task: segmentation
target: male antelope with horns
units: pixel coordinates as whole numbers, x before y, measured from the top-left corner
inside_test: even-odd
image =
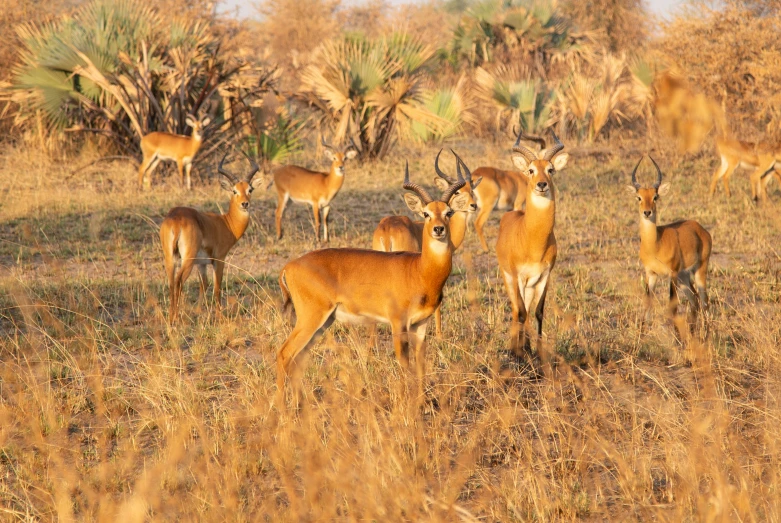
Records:
[[[659,197],[667,193],[670,187],[669,183],[662,183],[663,175],[657,163],[649,156],[656,169],[658,177],[652,187],[643,187],[637,182],[636,173],[644,157],[640,159],[632,172],[631,185],[627,186],[627,191],[635,195],[639,204],[640,222],[640,258],[646,273],[646,298],[644,322],[650,319],[653,291],[659,276],[670,276],[669,312],[673,315],[677,312],[678,287],[682,282],[690,289],[695,313],[701,308],[707,308],[707,270],[712,247],[711,235],[697,221],[685,220],[658,226],[656,208]],[[697,288],[692,283],[692,275]]]
[[[522,348],[526,350],[530,347],[526,331],[527,320],[533,312],[538,322],[538,336],[542,335],[544,308],[549,276],[556,262],[557,248],[554,232],[555,214],[555,189],[552,176],[566,165],[569,155],[561,152],[564,146],[552,132],[556,144],[548,150],[536,153],[520,144],[524,136],[522,128],[513,147],[513,162],[526,178],[526,211],[509,211],[501,218],[496,250],[498,261],[505,283],[512,309],[511,348],[517,354]]]
[[[252,180],[259,169],[258,165],[248,157],[252,165],[250,173],[240,180],[222,168],[229,153],[226,153],[219,165],[218,170],[221,176],[220,183],[223,189],[232,193],[228,211],[224,214],[201,212],[189,207],[177,207],[170,210],[160,227],[160,236],[169,286],[170,300],[169,322],[175,322],[183,284],[187,280],[194,265],[197,265],[200,275],[200,300],[204,300],[207,284],[207,265],[212,265],[214,270],[214,294],[215,306],[219,311],[221,284],[224,268],[224,260],[230,250],[243,235],[249,223],[249,206],[251,193],[262,179]],[[178,261],[182,265],[176,270]]]
[[[432,198],[425,189],[409,180],[409,169],[406,165],[403,188],[411,192],[404,195],[410,211],[424,215],[422,252],[382,252],[371,250],[346,248],[316,250],[290,262],[281,271],[279,282],[286,308],[292,303],[296,316],[295,327],[277,353],[277,381],[279,393],[283,392],[286,375],[297,374],[303,363],[295,359],[308,350],[316,336],[336,320],[353,323],[382,322],[391,324],[395,354],[402,366],[408,369],[410,342],[414,349],[418,379],[422,386],[424,363],[423,343],[429,318],[441,303],[442,289],[450,275],[453,249],[450,233],[450,223],[454,213],[466,211],[469,196],[464,193],[455,198],[451,197],[466,184],[465,180],[450,185],[439,201]]]
[[[343,185],[346,161],[355,158],[357,152],[353,143],[340,150],[329,144],[321,136],[321,142],[325,149],[325,154],[331,161],[331,167],[327,173],[314,171],[294,165],[288,165],[277,168],[273,174],[273,181],[278,194],[275,220],[277,240],[282,238],[282,218],[287,202],[291,199],[295,202],[307,203],[312,206],[313,211],[316,240],[320,242],[320,214],[322,209],[323,235],[324,242],[328,242],[329,238],[328,227],[328,217],[330,210],[330,204]]]
[[[462,188],[453,193],[451,201],[463,193],[468,195],[466,210],[462,212],[456,212],[450,222],[450,236],[454,250],[459,248],[465,237],[467,226],[468,217],[478,209],[474,197],[474,190],[481,183],[481,178],[473,180],[470,170],[456,153],[451,150],[456,159],[457,180],[450,179],[440,168],[438,162],[441,153],[441,149],[435,160],[436,175],[434,182],[440,190],[447,191],[450,187],[462,182],[466,182]],[[426,221],[414,221],[405,216],[389,216],[382,219],[375,230],[373,236],[372,249],[380,251],[393,252],[403,251],[420,252],[423,241],[423,231]],[[441,308],[437,307],[435,314],[435,331],[437,338],[441,339],[442,331]],[[462,166],[466,175],[465,179],[462,174]]]

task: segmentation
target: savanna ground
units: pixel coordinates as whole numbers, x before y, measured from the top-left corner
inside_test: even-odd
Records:
[[[0,158],[0,507],[5,519],[32,520],[421,521],[633,520],[772,521],[781,519],[781,362],[778,357],[781,230],[778,184],[771,184],[771,204],[756,208],[750,201],[746,172],[735,173],[731,201],[720,191],[711,201],[705,191],[717,159],[711,152],[678,160],[668,145],[655,154],[674,187],[661,204],[661,220],[696,218],[711,232],[715,243],[709,274],[709,335],[704,342],[679,343],[672,320],[663,316],[666,284],[658,286],[652,326],[641,335],[642,290],[636,201],[623,190],[639,153],[574,157],[556,179],[558,259],[549,293],[544,342],[551,353],[551,366],[514,360],[507,350],[509,308],[493,251],[483,254],[472,230],[458,253],[445,291],[443,340],[428,339],[424,399],[395,362],[388,331],[368,350],[364,329],[334,326],[312,352],[303,385],[306,398],[299,411],[275,407],[275,352],[292,328],[280,314],[277,278],[283,263],[314,248],[310,209],[295,204],[288,207],[283,241],[274,241],[274,189],[254,193],[251,227],[229,256],[223,317],[196,309],[196,277],[188,281],[184,320],[174,329],[166,323],[167,299],[157,229],[169,207],[184,204],[211,210],[225,208],[228,198],[212,177],[185,194],[171,172],[158,171],[153,192],[137,193],[132,164],[99,164],[71,175],[71,168],[91,159],[51,162],[31,150],[5,149]],[[384,214],[407,212],[401,199],[402,158],[409,158],[414,179],[431,185],[434,148],[402,149],[386,161],[348,165],[345,185],[332,206],[332,246],[370,247],[373,227]],[[467,142],[454,144],[470,167],[489,164],[510,168],[506,144]],[[500,214],[496,210],[486,230],[493,246]],[[310,154],[297,159],[308,166],[323,166]],[[650,163],[644,163],[640,179],[653,179]]]

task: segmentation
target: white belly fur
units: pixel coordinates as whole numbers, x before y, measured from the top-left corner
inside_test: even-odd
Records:
[[[361,324],[377,322],[384,323],[390,323],[387,318],[371,315],[362,315],[354,314],[345,310],[340,304],[335,311],[335,319],[342,323],[348,323]]]

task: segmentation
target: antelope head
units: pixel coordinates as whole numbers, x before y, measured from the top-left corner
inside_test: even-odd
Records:
[[[670,183],[662,183],[663,175],[658,165],[653,158],[649,156],[655,167],[657,172],[657,181],[650,187],[642,187],[636,178],[636,173],[644,157],[639,160],[632,172],[631,177],[631,185],[626,186],[627,191],[635,195],[638,202],[641,219],[646,220],[654,224],[656,223],[657,217],[656,205],[660,196],[664,196],[669,191]]]
[[[472,174],[460,157],[451,149],[451,153],[456,157],[457,181],[449,177],[439,168],[438,161],[442,151],[441,149],[435,158],[435,170],[437,175],[434,179],[435,186],[442,191],[447,191],[449,187],[453,186],[461,181],[467,182],[453,194],[453,197],[463,194],[468,194],[467,205],[467,212],[471,213],[477,211],[477,206],[474,194],[474,190],[482,180],[482,176],[475,180],[472,179]],[[462,175],[461,167],[463,167],[466,177]]]
[[[555,172],[564,168],[568,162],[569,154],[560,152],[565,148],[556,135],[552,132],[555,144],[550,148],[536,153],[520,144],[522,139],[526,139],[522,128],[512,149],[513,153],[512,159],[515,167],[527,177],[527,190],[530,194],[531,201],[539,205],[545,205],[556,198],[552,181]]]
[[[345,170],[345,164],[347,160],[351,160],[355,158],[357,154],[357,148],[351,138],[351,143],[341,149],[339,149],[326,142],[321,135],[321,143],[325,150],[326,157],[332,162],[332,171],[339,176],[344,176]]]
[[[468,210],[469,194],[464,192],[454,197],[455,193],[466,185],[466,181],[462,179],[448,186],[439,200],[433,199],[424,188],[417,184],[410,183],[408,161],[405,166],[405,176],[403,188],[409,192],[404,194],[405,201],[409,209],[414,213],[422,215],[424,219],[423,237],[429,236],[437,242],[445,243],[449,242],[449,221],[455,212]]]
[[[227,151],[217,168],[221,176],[220,183],[223,189],[232,193],[231,198],[231,206],[235,206],[243,212],[248,213],[251,194],[256,186],[260,185],[263,178],[253,179],[259,170],[259,165],[242,151],[244,155],[251,164],[252,170],[241,179],[224,169],[224,163],[228,155]]]
[[[187,114],[185,121],[185,123],[193,129],[192,136],[197,139],[201,139],[203,135],[203,130],[211,121],[209,117],[207,117],[200,119],[191,114]]]

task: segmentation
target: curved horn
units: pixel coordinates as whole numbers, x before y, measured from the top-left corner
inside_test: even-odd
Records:
[[[663,175],[661,170],[658,165],[653,158],[649,155],[649,157],[654,165],[657,171],[658,176],[657,181],[654,183],[653,188],[658,189],[662,183],[662,179]]]
[[[644,158],[642,155],[640,159],[634,168],[631,175],[632,177],[632,184],[635,188],[636,189],[640,189],[641,185],[637,182],[636,177],[636,173],[639,167],[639,166]]]
[[[561,142],[554,132],[551,129],[551,133],[554,139],[555,145],[550,149],[546,152],[543,158],[544,160],[549,161],[565,147]]]
[[[241,152],[250,163],[252,168],[251,172],[245,176],[246,183],[250,184],[252,180],[255,175],[260,169],[258,165],[247,153],[242,150]]]
[[[456,158],[457,164],[457,170],[458,180],[454,182],[449,182],[450,186],[444,191],[440,199],[440,201],[450,204],[449,203],[450,200],[455,193],[466,185],[467,181],[463,177],[461,173],[460,164],[464,164],[463,163],[455,152],[451,148],[451,151]]]
[[[329,144],[325,141],[323,136],[321,134],[321,144],[325,147],[330,149],[336,151],[336,148],[332,145]]]
[[[438,164],[438,161],[440,156],[443,149],[440,149],[440,150],[436,156],[434,165],[436,174],[441,178],[448,182],[449,184],[453,184],[455,181],[448,177],[440,168]]]
[[[349,137],[350,144],[346,145],[343,150],[342,152],[346,153],[351,148],[356,150],[356,152],[359,152],[360,150],[354,140],[351,134]]]
[[[410,182],[409,176],[409,172],[408,161],[405,160],[405,176],[403,184],[403,188],[410,191],[415,192],[421,199],[424,205],[426,205],[434,200],[427,192],[424,188],[417,184]]]
[[[520,143],[524,136],[524,132],[522,126],[516,141],[511,150],[524,156],[529,162],[533,162],[537,159],[537,155],[529,149],[524,146],[520,145]]]
[[[223,168],[224,163],[228,156],[230,151],[227,151],[223,157],[218,166],[218,172],[222,175],[226,177],[234,186],[237,182],[234,176]]]
[[[460,167],[458,168],[457,173],[459,177],[459,181],[464,180],[471,185],[472,181],[472,176],[471,172],[464,162],[457,153],[451,149],[451,151],[454,155],[457,161],[457,164],[464,168],[465,176],[462,177]]]

